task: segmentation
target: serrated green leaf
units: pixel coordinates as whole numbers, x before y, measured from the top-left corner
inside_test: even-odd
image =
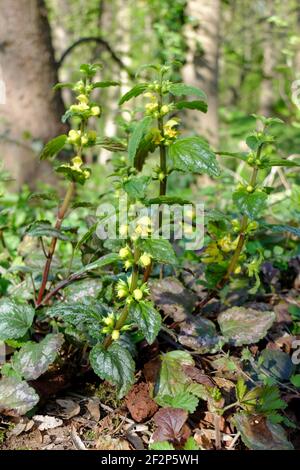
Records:
[[[143,201],[146,206],[154,204],[177,204],[179,205],[192,204],[191,201],[181,198],[177,196],[170,196],[164,195],[166,196],[161,196],[153,198]]]
[[[180,101],[175,104],[176,109],[180,110],[185,109],[189,109],[198,110],[204,113],[206,113],[208,108],[208,106],[206,102],[205,101],[195,100],[193,101]]]
[[[169,146],[169,155],[175,169],[186,172],[199,173],[206,173],[211,176],[219,176],[220,172],[215,153],[210,148],[206,141],[200,137],[194,136],[196,137],[190,137],[179,139]]]
[[[168,395],[159,396],[154,399],[160,406],[165,407],[170,407],[178,409],[182,409],[190,413],[194,413],[198,405],[199,400],[196,396],[191,394],[186,391],[179,391],[176,395],[172,396]]]
[[[26,381],[21,381],[14,377],[5,377],[0,380],[0,411],[5,410],[13,410],[22,415],[26,413],[32,409],[39,401],[39,397],[33,388],[28,385]]]
[[[65,178],[70,181],[79,183],[80,185],[84,185],[86,181],[86,179],[85,175],[83,171],[79,171],[75,169],[68,165],[63,164],[55,168],[55,171],[60,174],[64,175]],[[88,168],[85,169],[88,170]]]
[[[274,233],[285,233],[287,232],[292,234],[298,237],[300,237],[300,229],[297,227],[296,227],[285,225],[265,224],[264,227]]]
[[[172,95],[177,96],[192,95],[196,96],[200,98],[204,101],[207,101],[207,97],[205,93],[200,89],[196,87],[189,85],[184,84],[186,83],[175,83],[170,86],[169,91]]]
[[[81,275],[96,269],[99,269],[106,266],[114,263],[120,260],[119,255],[115,253],[111,253],[106,255],[93,262],[86,265],[78,271],[72,276],[76,277],[81,276]]]
[[[146,83],[140,83],[135,86],[124,95],[123,96],[120,100],[119,103],[119,105],[121,105],[133,98],[138,96],[142,94],[148,87],[148,84]]]
[[[183,448],[183,450],[200,450],[200,448],[199,446],[196,442],[194,438],[195,437],[190,436],[187,440]]]
[[[114,81],[100,81],[92,84],[93,89],[100,88],[105,88],[113,86],[120,86],[120,82]]]
[[[194,361],[191,355],[184,351],[171,351],[167,353],[162,355],[162,360],[157,394],[155,398],[161,399],[159,398],[166,396],[176,396],[176,394],[184,389],[184,386],[190,382],[189,378],[186,375],[183,370],[183,366],[190,366],[194,365]]]
[[[37,378],[48,370],[49,365],[53,363],[59,350],[64,342],[64,338],[62,334],[49,334],[39,343],[35,343],[29,342],[22,347],[19,351],[14,354],[12,361],[12,365],[15,371],[26,380],[33,380]]]
[[[233,307],[221,313],[218,317],[218,321],[222,333],[229,343],[238,346],[256,343],[265,336],[275,320],[275,313],[271,311],[260,311],[249,308],[239,307]]]
[[[126,394],[134,382],[135,364],[128,350],[115,342],[106,350],[99,344],[93,347],[90,353],[90,359],[91,365],[96,374],[102,379],[108,381],[114,385],[116,385],[118,389],[118,395],[120,399]]]
[[[63,134],[53,139],[46,144],[40,156],[40,159],[43,160],[54,157],[56,155],[62,150],[66,143],[67,139],[67,135]]]
[[[159,313],[153,306],[151,302],[147,301],[143,301],[137,302],[134,301],[130,303],[129,310],[130,314],[137,325],[142,332],[146,339],[149,344],[152,344],[155,340],[160,330],[161,326],[161,317]]]
[[[134,165],[134,161],[136,154],[138,148],[140,143],[144,136],[147,132],[152,121],[152,117],[150,116],[146,116],[140,121],[135,125],[133,132],[130,137],[129,139],[128,146],[128,153],[129,163],[132,167]]]
[[[239,378],[236,385],[236,395],[237,399],[241,404],[245,396],[247,392],[247,387],[243,378]]]
[[[124,189],[131,198],[136,199],[142,199],[145,197],[145,193],[147,189],[147,188],[151,181],[151,177],[145,176],[133,176],[123,183],[123,187]]]
[[[59,230],[55,229],[49,222],[45,221],[36,221],[29,226],[26,231],[26,234],[32,237],[45,237],[56,238],[63,241],[70,241],[70,237],[65,234],[64,234]]]
[[[16,339],[24,336],[32,324],[34,316],[34,309],[30,305],[22,304],[16,302],[8,298],[3,298],[0,302],[0,340],[12,339]]]
[[[108,137],[103,137],[101,138],[97,138],[95,144],[109,151],[114,152],[122,152],[126,151],[126,146],[121,142],[117,139]]]
[[[162,451],[165,450],[175,450],[174,446],[167,441],[164,441],[160,442],[155,442],[150,444],[149,449],[152,450]]]
[[[233,200],[236,206],[241,213],[246,215],[252,219],[256,219],[259,213],[265,209],[266,205],[267,197],[268,197],[266,193],[262,191],[256,191],[249,193],[245,188],[241,188],[243,189],[239,189],[233,193]]]
[[[297,388],[300,388],[300,374],[296,374],[294,375],[290,378],[290,382]]]
[[[270,158],[266,163],[264,166],[265,167],[300,167],[300,162],[294,161],[296,160],[291,160],[276,158]]]
[[[140,249],[150,254],[152,258],[160,263],[167,264],[176,264],[177,260],[175,252],[171,244],[168,240],[160,238],[162,239],[139,239],[139,245]]]

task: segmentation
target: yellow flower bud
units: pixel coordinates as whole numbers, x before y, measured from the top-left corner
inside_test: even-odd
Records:
[[[89,101],[87,96],[83,94],[79,94],[81,95],[77,96],[77,100],[81,103],[88,104],[88,100]]]
[[[168,112],[169,114],[170,108],[168,105],[163,105],[161,108],[161,113],[162,115],[166,115]]]
[[[120,226],[119,231],[120,235],[123,236],[127,236],[128,234],[128,225],[126,224],[124,224]]]
[[[133,291],[133,296],[136,301],[140,301],[143,297],[143,292],[139,289],[138,288]]]
[[[81,167],[83,163],[83,162],[80,156],[78,156],[74,157],[71,161],[72,161],[72,168],[75,170],[80,171]]]
[[[115,321],[113,315],[109,315],[109,316],[103,319],[103,323],[108,326],[112,326],[110,327],[114,326]]]
[[[241,272],[241,266],[237,266],[234,271],[234,274],[240,274]]]
[[[95,115],[95,117],[100,115],[101,113],[100,107],[98,106],[94,106],[91,108],[91,112],[94,117]]]
[[[127,270],[132,267],[133,263],[131,260],[126,260],[124,264],[125,269]]]
[[[139,261],[142,267],[146,267],[150,265],[151,263],[151,256],[149,254],[145,253],[142,253],[144,254],[140,257]]]
[[[112,334],[111,335],[112,339],[115,341],[117,341],[119,339],[120,335],[120,334],[119,330],[113,330]]]
[[[122,248],[119,251],[119,255],[121,259],[126,259],[129,255],[130,257],[131,253],[130,249],[127,246]]]
[[[248,185],[246,188],[247,192],[251,193],[255,190],[254,189],[252,185]]]

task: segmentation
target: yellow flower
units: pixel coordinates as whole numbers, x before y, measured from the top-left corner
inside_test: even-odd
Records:
[[[88,104],[88,100],[89,101],[87,96],[83,94],[79,94],[81,95],[77,96],[77,100],[81,103]]]
[[[111,335],[112,339],[115,341],[117,341],[119,339],[120,335],[120,334],[119,330],[113,330],[112,334]]]
[[[144,254],[140,257],[139,261],[142,267],[146,267],[150,265],[151,263],[151,256],[147,253],[142,253]]]
[[[103,319],[103,323],[107,326],[112,326],[110,327],[114,326],[115,322],[114,314],[112,313],[110,314],[106,317]]]
[[[72,169],[76,170],[77,171],[81,171],[81,167],[83,163],[83,162],[80,156],[78,156],[74,157],[71,161],[72,161]]]
[[[128,286],[126,282],[122,280],[119,280],[117,284],[116,289],[117,297],[121,299],[127,297],[128,293]]]
[[[80,131],[72,130],[70,130],[68,136],[68,141],[73,144],[79,143],[80,139],[80,135],[81,135]]]
[[[131,260],[126,260],[124,264],[125,269],[127,270],[132,267],[133,263]]]
[[[127,236],[128,234],[128,225],[126,224],[122,224],[119,229],[119,232],[121,236]]]
[[[91,109],[91,114],[96,117],[100,115],[101,113],[100,107],[98,106],[93,106]]]
[[[152,103],[148,103],[145,105],[145,109],[147,113],[151,113],[157,110],[158,108],[158,102],[150,102]]]
[[[161,108],[160,113],[161,111],[161,115],[165,115],[170,112],[170,106],[166,105],[163,105]]]
[[[136,301],[140,301],[143,297],[143,291],[142,293],[141,289],[138,288],[133,291],[133,296]]]
[[[119,255],[121,259],[125,259],[132,254],[131,253],[131,252],[128,246],[124,247],[119,250]]]

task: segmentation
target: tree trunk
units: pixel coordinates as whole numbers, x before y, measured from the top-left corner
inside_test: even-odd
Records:
[[[187,128],[193,132],[200,134],[207,138],[213,146],[217,146],[219,138],[218,107],[218,78],[219,44],[220,14],[221,15],[220,0],[209,0],[205,2],[201,2],[198,0],[189,0],[187,4],[187,14],[190,19],[186,26],[186,37],[188,48],[186,64],[183,69],[183,75],[184,81],[188,84],[196,86],[204,90],[208,98],[208,110],[207,114],[203,114],[198,111],[191,110],[187,111]]]
[[[273,112],[274,94],[273,84],[274,72],[277,61],[276,41],[275,40],[273,30],[273,25],[265,19],[265,22],[263,48],[263,67],[262,71],[263,75],[263,79],[261,84],[260,99],[260,114],[267,117],[271,116]],[[266,5],[266,16],[269,17],[275,14],[273,0],[267,0]]]
[[[40,164],[31,146],[32,140],[40,140],[45,142],[62,132],[65,128],[60,121],[64,108],[61,95],[53,92],[52,87],[58,81],[49,25],[44,0],[0,0],[0,65],[2,65],[2,75],[6,88],[6,105],[0,105],[0,135],[4,137],[0,141],[0,155],[4,160],[5,168],[9,170],[19,185],[25,182],[33,183],[42,171],[44,177],[50,168]],[[27,134],[28,138],[24,139]]]

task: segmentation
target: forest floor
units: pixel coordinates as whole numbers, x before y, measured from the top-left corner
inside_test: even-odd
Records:
[[[235,401],[235,387],[242,351],[241,347],[225,347],[222,352],[211,354],[199,354],[193,347],[180,344],[175,340],[179,323],[191,320],[190,312],[195,308],[203,294],[195,288],[193,291],[179,285],[179,281],[174,278],[166,278],[152,286],[153,299],[167,320],[168,329],[162,331],[154,344],[150,346],[143,342],[140,346],[136,383],[124,399],[120,400],[116,396],[115,389],[106,382],[100,382],[86,363],[74,375],[74,367],[66,361],[67,369],[55,369],[31,383],[41,396],[41,404],[29,415],[21,417],[10,412],[0,415],[0,449],[5,450],[115,450],[147,450],[157,423],[153,418],[159,409],[157,403],[150,397],[155,385],[160,367],[160,354],[177,348],[191,352],[196,365],[185,370],[196,383],[218,386],[227,405]],[[289,307],[296,304],[299,293],[299,275],[293,282],[290,288],[277,293],[262,295],[249,303],[247,299],[247,290],[237,292],[227,297],[226,305],[217,300],[212,300],[200,314],[214,321],[220,312],[236,305],[263,311],[274,310],[277,319],[266,336],[257,343],[248,347],[252,355],[257,356],[261,350],[280,351],[291,355],[294,336],[290,332],[292,321]],[[247,449],[232,422],[234,408],[219,416],[206,401],[200,400],[196,410],[190,414],[179,432],[178,441],[192,435],[201,449]],[[300,449],[300,392],[290,387],[288,382],[279,382],[281,397],[287,405],[283,415],[294,423],[294,428],[285,428],[289,440],[296,449]],[[247,432],[253,441],[263,441],[265,446],[273,440],[264,417],[247,422]]]

